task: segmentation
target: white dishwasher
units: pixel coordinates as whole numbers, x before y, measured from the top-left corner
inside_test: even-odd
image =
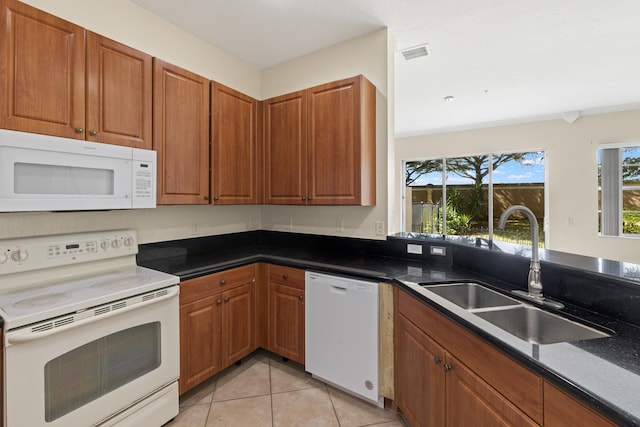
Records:
[[[378,283],[311,272],[307,271],[305,277],[305,369],[318,378],[370,401],[379,403],[378,386],[378,364],[379,316]]]

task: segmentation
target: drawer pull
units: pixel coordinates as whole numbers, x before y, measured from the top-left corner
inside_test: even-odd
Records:
[[[228,303],[229,301],[229,297],[225,297],[224,300],[225,303]]]
[[[282,278],[283,276],[283,279],[287,280],[285,279],[288,279],[288,275],[287,274],[283,274]]]
[[[216,301],[217,305],[221,305],[222,304],[222,300],[219,299]]]
[[[226,284],[226,280],[222,279],[221,281],[220,279],[220,285],[224,285]]]
[[[303,295],[299,295],[298,298],[300,301],[303,301],[304,298]]]

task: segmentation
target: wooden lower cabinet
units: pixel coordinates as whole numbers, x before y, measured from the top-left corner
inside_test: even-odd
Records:
[[[301,364],[305,364],[305,307],[304,270],[274,265],[269,265],[269,306],[268,315],[269,319],[268,350]]]
[[[540,378],[495,349],[447,319],[413,297],[396,288],[395,323],[395,394],[398,407],[403,413],[412,427],[433,426],[533,426],[542,424],[542,382]]]
[[[182,394],[252,352],[256,349],[255,328],[255,281],[257,265],[249,265],[186,281],[181,283],[180,306],[180,376],[179,387]]]
[[[544,425],[550,427],[574,426],[589,427],[612,427],[616,425],[551,384],[545,381],[544,386]]]
[[[445,356],[445,350],[432,340],[406,317],[399,315],[396,322],[396,349],[395,359],[397,363],[395,369],[396,380],[395,395],[396,401],[411,426],[443,426],[445,414],[445,373],[442,367]]]
[[[446,407],[445,416],[446,424],[428,424],[431,425],[464,426],[534,426],[538,425],[493,388],[456,358],[448,354],[446,360],[443,371],[446,371]]]
[[[394,293],[395,401],[411,427],[474,426],[539,426],[560,427],[564,426],[605,427],[616,425],[557,387],[547,382],[502,352],[456,324],[414,297],[396,287]]]

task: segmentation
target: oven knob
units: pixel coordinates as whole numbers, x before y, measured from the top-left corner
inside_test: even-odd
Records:
[[[100,245],[100,247],[104,250],[108,250],[110,245],[108,240],[103,240]]]
[[[112,242],[112,247],[116,249],[120,248],[122,246],[122,242],[118,239],[114,239]]]
[[[4,253],[0,253],[0,264],[1,264],[5,263],[8,259],[7,255]]]
[[[133,239],[129,236],[128,236],[124,238],[124,245],[128,247],[132,245],[133,241]]]
[[[18,249],[12,253],[12,259],[17,262],[21,262],[25,261],[28,257],[29,256],[28,252],[24,249]]]

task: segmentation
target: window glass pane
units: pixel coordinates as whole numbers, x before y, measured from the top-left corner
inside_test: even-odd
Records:
[[[489,155],[484,155],[450,158],[446,159],[447,175],[446,187],[447,201],[447,234],[460,235],[485,235],[488,231],[488,209]]]
[[[407,218],[406,230],[419,233],[442,234],[442,214],[443,184],[442,179],[443,159],[433,159],[420,161],[407,162],[405,172],[405,181],[407,198],[410,202],[407,206],[406,218]]]
[[[159,367],[161,362],[160,357],[160,322],[153,322],[124,330],[95,340],[59,356],[46,364],[44,369],[45,379],[45,420],[51,422],[76,409],[81,407]]]
[[[622,220],[623,234],[640,234],[640,147],[625,147],[622,151]]]
[[[523,153],[501,153],[493,155],[493,219],[495,224],[504,211],[511,205],[523,205],[532,210],[536,217],[539,225],[539,239],[540,247],[544,247],[544,216],[545,212],[544,157],[544,152],[527,152]],[[494,231],[494,240],[506,241],[522,245],[531,245],[531,225],[524,215],[518,213],[510,217],[504,231]]]

